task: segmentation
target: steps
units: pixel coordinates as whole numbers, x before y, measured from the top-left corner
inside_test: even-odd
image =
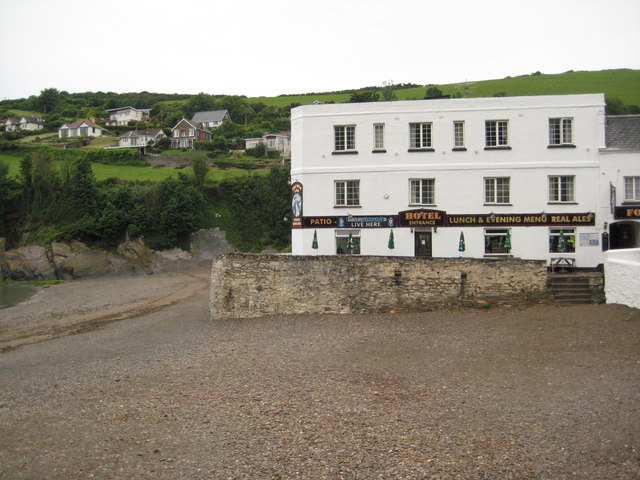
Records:
[[[591,304],[597,303],[598,291],[602,288],[596,285],[602,285],[602,281],[593,282],[594,274],[585,275],[573,273],[565,274],[549,274],[549,284],[555,303],[562,305]]]

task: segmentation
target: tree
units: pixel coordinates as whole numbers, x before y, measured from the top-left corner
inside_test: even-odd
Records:
[[[431,85],[427,88],[424,99],[431,98],[438,98],[443,96],[443,92],[437,87],[433,85]]]
[[[397,96],[394,90],[394,86],[393,81],[389,80],[391,81],[384,81],[383,84],[382,93],[382,97],[384,101],[393,101],[397,100]]]
[[[193,178],[194,184],[201,192],[204,188],[204,186],[209,169],[206,161],[201,157],[195,157],[192,162]]]
[[[47,113],[51,113],[55,110],[58,105],[59,99],[59,91],[54,88],[46,88],[48,89],[43,89],[37,99],[37,103],[38,107],[42,112]]]
[[[375,102],[379,101],[380,97],[378,93],[373,90],[365,90],[359,91],[353,93],[350,98],[349,103]]]

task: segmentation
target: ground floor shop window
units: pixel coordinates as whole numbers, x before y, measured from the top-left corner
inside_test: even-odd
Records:
[[[340,230],[336,232],[336,254],[360,254],[360,230]]]
[[[575,253],[575,228],[551,228],[549,231],[549,252],[554,253]]]
[[[511,238],[510,229],[485,229],[484,236],[485,234],[485,254],[491,255],[492,254],[509,254],[511,249]]]

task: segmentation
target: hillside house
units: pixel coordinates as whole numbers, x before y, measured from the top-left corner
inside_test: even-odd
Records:
[[[318,255],[354,254],[391,256],[492,258],[511,257],[546,261],[550,266],[564,260],[577,268],[593,269],[603,265],[605,249],[640,248],[640,116],[605,116],[604,94],[469,98],[386,102],[309,105],[292,108],[292,254],[297,255]]]
[[[13,117],[8,117],[2,121],[2,129],[7,132],[11,132],[19,130],[20,120],[19,118]]]
[[[104,135],[107,130],[88,119],[83,119],[68,124],[64,124],[60,127],[58,135],[59,138],[74,137],[82,136],[83,137],[98,137]]]
[[[34,116],[24,116],[20,118],[19,129],[25,131],[35,131],[44,128],[45,121],[42,118]]]
[[[218,110],[214,111],[210,111],[196,112],[192,120],[194,122],[196,122],[207,128],[218,128],[222,123],[226,121],[231,121],[230,116],[227,110]]]
[[[291,144],[290,135],[285,133],[275,134],[271,134],[267,133],[261,137],[253,138],[245,138],[245,148],[247,149],[254,148],[260,144],[264,144],[268,150],[276,151],[280,152],[281,156],[286,159],[290,158],[291,152]]]
[[[120,137],[118,143],[118,148],[144,147],[150,145],[152,145],[162,138],[166,137],[165,133],[160,129],[148,129],[146,130],[140,130],[128,132]]]
[[[203,125],[197,122],[183,118],[172,129],[171,142],[173,148],[193,148],[193,143],[197,141],[211,141],[212,135],[210,131]]]
[[[109,126],[112,125],[116,126],[121,125],[128,125],[130,121],[136,122],[141,121],[146,122],[149,118],[151,109],[137,109],[130,106],[111,109],[108,109],[109,118],[105,124]]]

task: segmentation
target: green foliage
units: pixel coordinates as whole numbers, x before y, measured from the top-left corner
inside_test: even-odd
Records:
[[[376,91],[372,90],[364,90],[358,91],[353,93],[349,99],[349,103],[371,102],[375,102],[379,101],[380,95]]]
[[[434,85],[430,85],[426,90],[426,92],[424,98],[438,98],[443,96],[443,91]]]
[[[262,158],[266,157],[267,149],[265,143],[261,142],[256,145],[256,146],[252,148],[247,148],[244,153],[248,156],[256,158]]]
[[[141,166],[145,166],[149,164],[141,155],[139,149],[133,148],[127,148],[125,149],[113,149],[93,150],[85,152],[85,157],[91,162],[97,162],[105,164],[114,165]]]
[[[193,180],[194,184],[199,190],[203,190],[206,179],[209,169],[206,159],[205,161],[202,157],[195,157],[192,161]]]

